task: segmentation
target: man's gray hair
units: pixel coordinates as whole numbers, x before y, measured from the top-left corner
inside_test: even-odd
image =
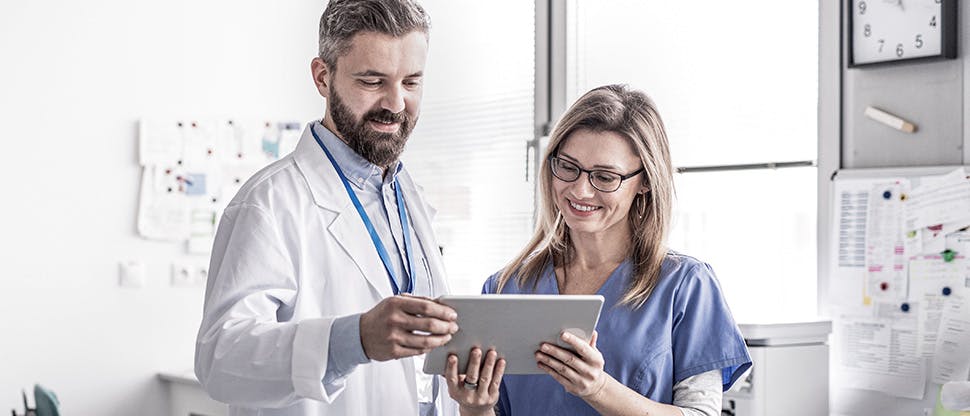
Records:
[[[430,18],[422,7],[413,0],[331,0],[321,17],[319,28],[319,56],[331,69],[335,71],[337,59],[349,51],[352,38],[360,32],[374,32],[397,37],[403,36],[413,31],[419,31],[427,35],[430,27]]]

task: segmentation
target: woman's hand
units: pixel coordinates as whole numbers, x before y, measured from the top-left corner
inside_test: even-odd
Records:
[[[572,347],[576,352],[572,352],[553,344],[543,343],[535,354],[537,361],[538,367],[550,375],[564,387],[567,392],[584,399],[589,399],[601,392],[606,384],[610,376],[603,371],[604,361],[602,354],[595,348],[598,333],[594,331],[589,343],[567,332],[561,333],[561,339]]]
[[[475,415],[493,415],[493,409],[499,398],[499,389],[505,368],[505,359],[499,359],[497,353],[493,350],[489,350],[485,356],[484,364],[482,361],[482,350],[476,347],[471,350],[465,375],[458,375],[458,360],[456,355],[452,354],[448,356],[445,375],[450,397],[458,402],[462,416]]]

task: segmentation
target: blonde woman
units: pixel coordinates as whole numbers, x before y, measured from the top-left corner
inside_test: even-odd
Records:
[[[606,300],[597,328],[589,342],[563,333],[562,340],[572,346],[577,353],[546,343],[535,354],[537,364],[547,375],[503,375],[504,361],[496,359],[496,352],[475,350],[465,375],[459,375],[455,358],[449,356],[447,380],[450,394],[460,405],[462,415],[672,415],[720,415],[722,395],[752,363],[711,267],[695,258],[670,251],[665,245],[674,195],[671,164],[665,128],[653,102],[644,93],[612,84],[587,92],[566,112],[555,128],[540,173],[541,206],[536,234],[515,259],[485,283],[483,292],[511,294],[601,294]]]

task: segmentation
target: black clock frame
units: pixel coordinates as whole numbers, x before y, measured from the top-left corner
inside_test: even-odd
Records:
[[[941,36],[941,49],[940,54],[929,56],[888,60],[884,61],[855,64],[853,54],[853,38],[854,8],[853,3],[857,0],[846,0],[848,18],[848,31],[845,37],[848,54],[848,67],[853,68],[890,65],[918,62],[935,61],[957,58],[958,20],[958,6],[959,0],[941,0],[940,32]]]

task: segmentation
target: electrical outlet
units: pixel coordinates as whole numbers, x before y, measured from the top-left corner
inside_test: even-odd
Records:
[[[173,262],[171,266],[171,287],[204,287],[207,277],[208,267],[204,265],[200,265],[189,262]]]
[[[146,268],[144,263],[136,261],[127,261],[119,263],[119,286],[126,288],[142,288],[145,286],[146,278]]]

